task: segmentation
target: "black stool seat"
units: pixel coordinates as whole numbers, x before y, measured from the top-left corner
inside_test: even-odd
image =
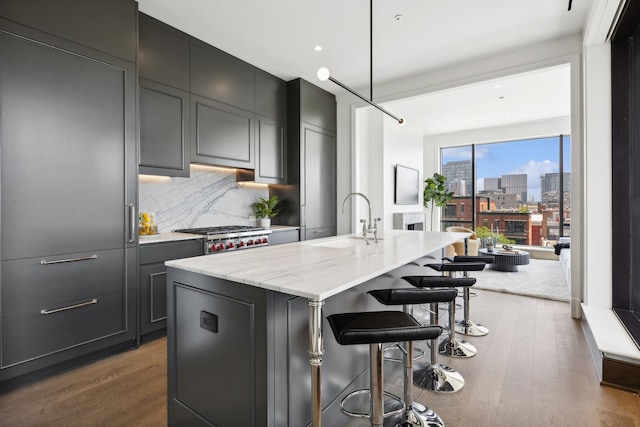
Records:
[[[425,264],[425,266],[437,271],[442,272],[452,272],[475,271],[482,271],[485,267],[485,262],[453,262],[451,263]]]
[[[331,315],[327,317],[337,342],[342,345],[386,343],[401,341],[413,341],[431,339],[439,336],[443,329],[439,326],[424,326],[419,323],[409,314],[398,311],[379,311],[375,312],[343,313]]]
[[[454,257],[453,262],[459,263],[460,262],[482,262],[486,264],[489,264],[494,262],[495,258],[494,256],[490,256],[480,255],[476,256],[462,255],[458,255]]]
[[[448,302],[455,298],[457,294],[457,289],[421,289],[417,288],[382,289],[369,291],[369,293],[381,303],[387,305],[404,305]]]
[[[455,278],[444,276],[405,276],[402,278],[417,288],[441,288],[464,287],[472,286],[476,283],[476,279],[463,277],[459,278]]]

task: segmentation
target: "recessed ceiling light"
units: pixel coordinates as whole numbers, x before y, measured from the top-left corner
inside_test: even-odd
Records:
[[[320,45],[316,45],[314,48],[315,51],[318,52],[323,50],[323,47]]]
[[[404,17],[400,14],[398,14],[394,16],[394,19],[397,21],[399,21]]]
[[[494,89],[497,89],[501,87],[501,85],[497,84],[494,86]]]
[[[504,96],[500,96],[499,99],[502,100],[504,99]]]

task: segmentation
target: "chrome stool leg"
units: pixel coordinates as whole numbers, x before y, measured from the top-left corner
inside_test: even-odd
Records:
[[[471,336],[483,336],[489,333],[489,329],[470,320],[469,312],[470,310],[470,291],[468,287],[465,287],[463,291],[464,312],[464,316],[463,320],[456,321],[455,326],[455,331],[461,334]]]
[[[477,349],[471,344],[461,339],[455,337],[455,301],[452,301],[449,305],[449,337],[440,343],[439,348],[440,354],[446,355],[452,357],[466,358],[475,356]]]
[[[413,371],[413,383],[417,386],[431,391],[443,393],[451,393],[456,392],[462,389],[464,385],[464,379],[460,373],[449,367],[438,363],[438,339],[431,339],[431,363],[425,364],[418,364]],[[438,325],[438,318],[439,314],[438,303],[431,303],[431,325]]]
[[[405,409],[401,416],[396,418],[390,419],[389,422],[385,422],[385,426],[404,427],[445,427],[444,423],[440,417],[431,409],[420,403],[413,401],[413,359],[414,343],[412,341],[404,343],[405,352],[403,352],[403,367],[404,371],[403,380]],[[412,314],[413,307],[408,305],[404,305],[402,310],[409,314]]]

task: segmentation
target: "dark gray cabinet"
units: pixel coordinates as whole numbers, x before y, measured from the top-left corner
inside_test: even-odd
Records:
[[[130,0],[1,0],[0,5],[0,17],[40,30],[47,33],[126,60],[132,62],[136,60],[137,18],[137,2]]]
[[[337,231],[336,216],[336,107],[335,96],[302,79],[297,79],[288,83],[287,104],[288,108],[287,175],[287,186],[272,188],[270,192],[288,201],[286,208],[275,220],[276,225],[300,225],[300,239],[305,240],[335,235]]]
[[[290,229],[272,229],[272,233],[269,240],[271,245],[275,245],[288,243],[295,242],[300,240],[300,230],[296,228],[292,228]]]
[[[273,184],[282,184],[286,183],[286,128],[284,122],[256,115],[255,118],[255,148],[256,152],[255,161],[255,166],[253,170],[241,169],[237,170],[237,181],[252,181],[260,183]]]
[[[190,175],[189,165],[191,153],[190,149],[189,62],[189,43],[188,36],[171,27],[144,14],[139,14],[139,80],[140,142],[139,173],[146,174],[185,177]]]
[[[136,119],[135,97],[136,91],[135,63],[0,18],[0,150],[2,154],[0,169],[0,215],[2,219],[0,283],[1,381],[34,371],[114,345],[136,345],[137,255],[135,212],[137,202]],[[52,7],[44,7],[30,12],[38,16],[26,23],[34,26]],[[135,2],[115,1],[112,7],[135,8]],[[119,24],[135,29],[134,13],[129,22]],[[82,5],[82,1],[66,2],[55,6]]]
[[[191,93],[204,97],[248,111],[254,112],[254,68],[248,64],[210,46],[194,42],[191,46],[190,63]]]
[[[191,95],[191,132],[192,136],[191,151],[191,161],[207,164],[243,168],[254,169],[254,113],[200,96]]]
[[[164,262],[168,260],[198,256],[203,254],[203,243],[201,239],[145,244],[140,245],[140,332],[143,336],[152,332],[164,330],[166,326],[167,307],[166,270]]]
[[[138,64],[139,76],[186,92],[190,91],[189,78],[189,59],[190,55],[189,40],[187,35],[147,15],[139,13],[139,29]]]
[[[140,150],[139,173],[147,174],[185,177],[189,177],[190,151],[189,132],[190,128],[189,113],[189,93],[173,88],[140,78],[139,100],[140,142]]]
[[[286,121],[286,102],[287,86],[285,82],[269,74],[260,71],[256,71],[255,76],[255,114],[283,122]]]

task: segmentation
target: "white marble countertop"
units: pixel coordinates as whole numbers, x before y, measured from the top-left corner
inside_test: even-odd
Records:
[[[166,233],[160,233],[155,235],[145,236],[139,236],[139,244],[142,245],[146,244],[167,242],[185,240],[202,240],[204,236],[195,234],[183,233],[170,232]]]
[[[171,267],[297,296],[318,300],[323,300],[442,248],[447,245],[465,238],[471,233],[432,232],[385,230],[383,238],[377,243],[366,245],[358,234],[345,235],[252,249],[248,251],[229,252],[171,261],[167,261],[164,265]]]

